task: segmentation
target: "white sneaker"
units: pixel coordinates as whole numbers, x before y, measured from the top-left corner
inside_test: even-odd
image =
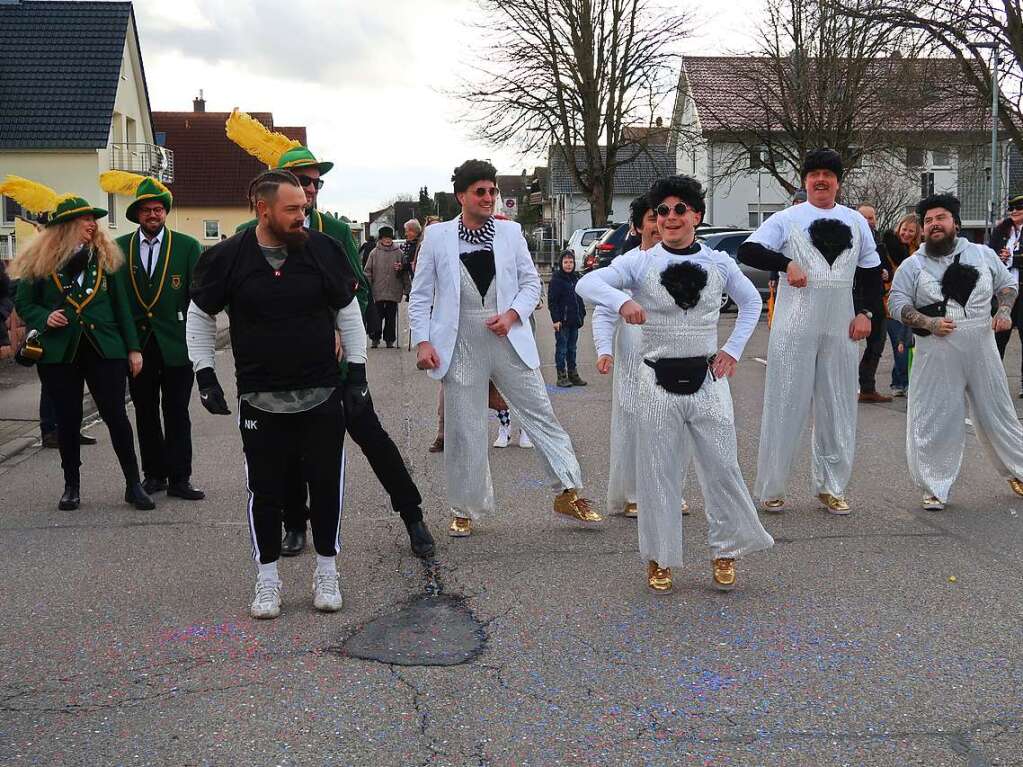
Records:
[[[250,606],[250,616],[256,619],[275,619],[280,615],[281,599],[281,582],[262,579],[257,578],[255,588],[255,597]]]
[[[493,444],[493,447],[498,448],[505,448],[508,446],[510,439],[510,428],[503,425],[499,426],[499,430],[497,438]]]
[[[939,500],[936,496],[930,495],[932,496],[925,496],[922,503],[924,509],[930,511],[939,511],[944,510],[945,504]]]
[[[527,434],[521,428],[519,434],[518,447],[526,449],[532,449],[534,446]]]
[[[314,574],[313,581],[313,604],[316,609],[322,612],[335,612],[342,609],[343,601],[339,583],[339,576],[337,572],[329,572],[317,570]]]

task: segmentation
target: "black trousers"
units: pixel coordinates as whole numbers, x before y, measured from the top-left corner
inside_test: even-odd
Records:
[[[139,471],[132,430],[125,408],[127,364],[125,359],[106,359],[100,356],[88,339],[82,336],[73,363],[38,364],[38,372],[43,385],[52,401],[56,414],[59,449],[65,481],[78,484],[80,476],[80,451],[79,436],[83,413],[83,388],[86,383],[101,417],[106,425],[126,482],[138,481]]]
[[[293,414],[268,413],[255,408],[243,401],[239,404],[239,421],[245,458],[247,489],[249,494],[248,515],[254,560],[262,564],[274,563],[280,556],[282,514],[289,487],[286,468],[298,464],[300,475],[309,488],[309,508],[315,549],[321,556],[335,556],[340,550],[340,523],[343,505],[344,461],[343,445],[345,429],[342,401],[339,391],[335,391],[327,401],[309,411]]]
[[[859,365],[859,387],[862,392],[876,392],[876,372],[886,344],[886,317],[883,307],[878,307],[873,310],[871,333],[867,338],[864,352]]]
[[[421,505],[422,501],[420,493],[407,468],[398,448],[382,426],[370,400],[370,405],[355,419],[346,420],[347,432],[365,455],[378,480],[390,497],[392,507],[405,521],[414,522],[422,519]],[[300,465],[293,463],[286,470],[288,488],[284,516],[285,530],[304,531],[308,512],[306,506],[307,490]]]
[[[1006,349],[1011,338],[1013,331],[1017,331],[1020,337],[1021,345],[1023,345],[1023,301],[1018,296],[1011,313],[1012,326],[1009,330],[995,333],[996,344],[1001,358],[1004,359]],[[1021,362],[1021,376],[1023,376],[1023,362]]]
[[[189,415],[189,406],[194,378],[191,366],[166,366],[156,338],[151,336],[143,351],[143,368],[138,376],[129,380],[129,389],[135,410],[142,470],[144,476],[174,482],[187,481],[191,477],[192,463],[191,427]],[[161,410],[164,422],[161,427]]]
[[[398,303],[393,301],[375,301],[375,307],[376,311],[372,316],[368,329],[368,335],[374,341],[380,342],[381,336],[386,343],[392,343],[396,342],[397,330],[396,326],[397,320]]]

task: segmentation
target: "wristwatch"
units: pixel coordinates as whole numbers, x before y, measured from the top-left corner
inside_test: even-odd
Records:
[[[872,320],[873,319],[873,315],[871,311],[866,309],[862,309],[857,313],[864,315],[868,320]]]

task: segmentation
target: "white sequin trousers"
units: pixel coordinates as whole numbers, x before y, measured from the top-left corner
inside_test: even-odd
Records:
[[[465,269],[461,266],[461,294],[458,333],[450,367],[443,380],[445,416],[444,427],[444,456],[449,506],[455,516],[477,519],[494,511],[495,504],[488,454],[487,402],[489,380],[493,381],[508,403],[511,416],[531,438],[551,484],[555,489],[582,488],[582,475],[571,441],[554,414],[541,373],[526,366],[507,339],[496,336],[485,326],[485,321],[496,314],[495,282],[490,285],[485,302],[481,304],[478,291]]]
[[[1003,365],[998,352],[989,316],[968,319],[956,318],[957,329],[947,337],[917,337],[908,407],[906,443],[910,476],[920,490],[945,502],[960,471],[966,435],[967,404],[978,437],[994,467],[1004,479],[1023,478],[1023,432],[1012,402]]]

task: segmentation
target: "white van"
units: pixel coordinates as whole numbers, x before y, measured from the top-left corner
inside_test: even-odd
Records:
[[[577,268],[581,268],[582,258],[587,247],[598,240],[609,230],[609,227],[601,227],[597,228],[583,228],[575,230],[568,242],[566,249],[574,251],[576,260]]]

